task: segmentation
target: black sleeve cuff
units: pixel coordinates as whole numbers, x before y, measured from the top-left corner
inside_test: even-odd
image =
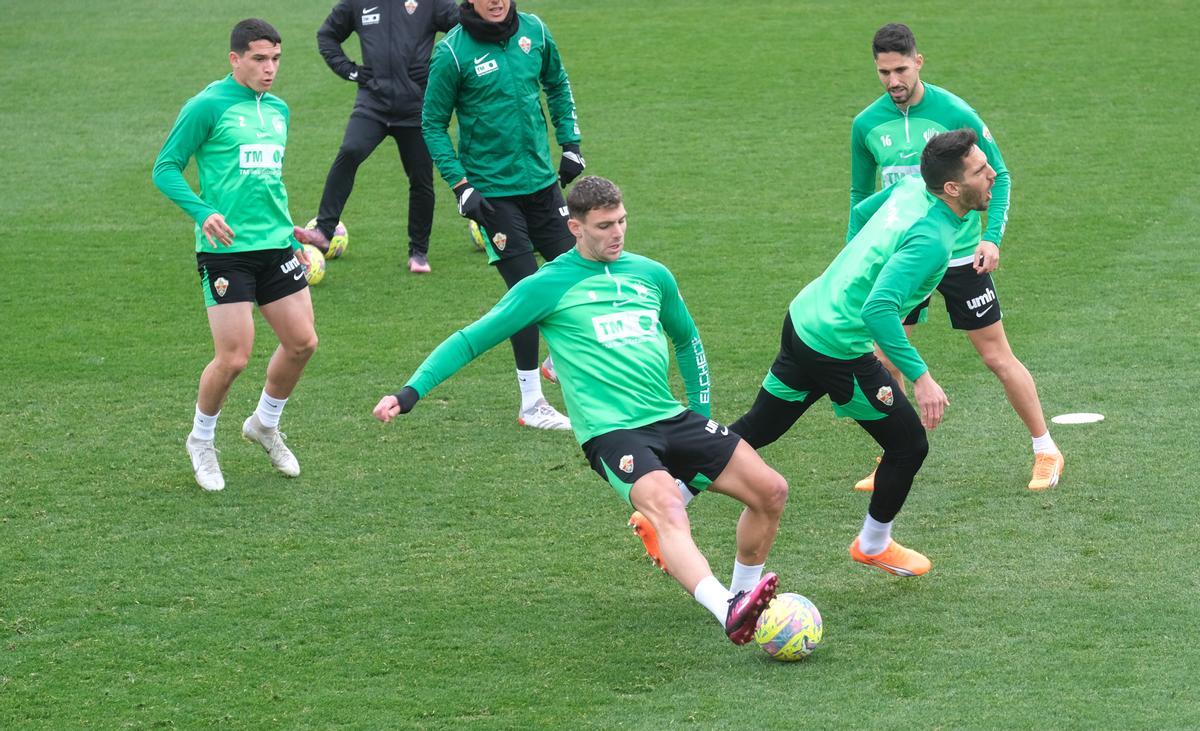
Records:
[[[412,410],[420,397],[416,390],[409,386],[405,386],[398,392],[394,394],[398,401],[401,414],[405,414]]]

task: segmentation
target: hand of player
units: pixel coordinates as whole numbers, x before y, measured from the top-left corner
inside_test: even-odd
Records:
[[[370,80],[373,79],[373,72],[370,66],[360,65],[349,75],[348,79],[357,83],[360,88],[367,88]]]
[[[1000,253],[998,245],[990,241],[982,240],[974,252],[973,267],[977,274],[989,273],[996,270],[999,263]]]
[[[398,393],[385,395],[380,400],[373,411],[374,416],[382,422],[387,423],[397,415],[407,413],[412,410],[419,398],[417,391],[410,386],[405,386]]]
[[[311,266],[311,260],[307,251],[302,245],[301,247],[293,249],[293,254],[300,264],[304,266],[307,271]]]
[[[399,402],[395,394],[388,394],[383,396],[373,410],[373,415],[379,420],[385,423],[389,423],[393,418],[400,414],[400,407]]]
[[[563,152],[558,171],[560,184],[562,188],[566,187],[582,173],[586,167],[586,163],[581,154],[579,145],[575,143],[569,143],[562,146]]]
[[[219,213],[213,213],[207,218],[202,226],[202,231],[209,243],[213,248],[217,248],[218,242],[225,246],[231,246],[235,235],[233,231],[227,224],[223,216]]]
[[[487,214],[494,213],[494,206],[484,197],[468,182],[465,181],[454,189],[457,200],[458,210],[463,217],[473,220],[482,227],[487,225],[486,218]]]
[[[921,423],[926,429],[933,430],[940,424],[949,401],[940,385],[935,382],[927,371],[914,381],[914,397],[919,407]]]

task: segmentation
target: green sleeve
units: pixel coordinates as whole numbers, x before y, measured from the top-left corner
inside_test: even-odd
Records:
[[[705,353],[697,328],[678,290],[676,281],[669,271],[664,268],[661,282],[663,302],[660,317],[664,331],[673,342],[676,361],[683,379],[689,408],[711,419],[711,406],[710,375]]]
[[[859,203],[863,201],[875,192],[877,169],[877,162],[865,142],[863,126],[857,123],[852,125],[851,144],[851,173],[850,206],[852,210]]]
[[[569,81],[558,50],[550,31],[539,18],[545,38],[542,66],[540,80],[547,96],[547,105],[555,132],[556,140],[560,146],[571,143],[579,143],[580,137],[575,104]]]
[[[198,196],[191,188],[184,177],[183,172],[194,153],[207,139],[212,130],[214,120],[210,110],[195,97],[185,104],[167,137],[153,167],[152,178],[154,183],[168,198],[182,209],[201,227],[210,215],[219,212]]]
[[[545,290],[537,291],[537,282],[543,279],[535,274],[522,280],[505,294],[497,304],[480,319],[455,333],[440,344],[424,361],[405,384],[415,389],[422,398],[439,384],[451,376],[474,359],[527,326],[539,321],[551,312],[557,301],[556,297],[546,295]]]
[[[911,298],[921,284],[937,273],[938,268],[945,268],[946,261],[944,245],[940,243],[936,232],[915,228],[884,265],[862,307],[861,316],[873,339],[887,357],[910,380],[914,381],[929,369],[908,339],[903,328],[902,318],[908,313],[901,311],[903,304]]]
[[[868,197],[852,207],[850,221],[846,237],[845,243],[849,243],[867,223],[871,218],[891,196],[897,186],[893,185]]]
[[[457,101],[458,93],[459,67],[453,51],[446,42],[438,43],[431,59],[429,76],[422,112],[422,134],[433,161],[442,177],[448,185],[453,186],[466,177],[465,171],[455,151],[448,129]]]

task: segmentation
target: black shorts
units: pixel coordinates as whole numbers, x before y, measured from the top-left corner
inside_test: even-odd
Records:
[[[1001,320],[1000,305],[990,273],[979,274],[975,272],[972,263],[948,268],[936,290],[942,294],[952,327],[956,329],[969,331],[983,328]],[[904,325],[914,325],[921,321],[922,310],[929,306],[929,297],[912,311],[904,320]]]
[[[592,468],[616,490],[631,506],[630,491],[634,483],[644,475],[657,470],[664,470],[693,488],[704,490],[719,477],[731,459],[740,437],[725,426],[688,409],[676,416],[634,429],[612,431],[592,438],[581,446]]]
[[[802,403],[805,409],[825,394],[829,396],[836,414],[860,421],[874,421],[885,417],[908,404],[900,388],[878,358],[872,353],[848,360],[835,358],[819,353],[803,342],[796,332],[789,314],[784,321],[780,350],[763,384],[763,389],[772,395],[785,401]]]
[[[292,247],[232,253],[198,252],[196,256],[206,307],[235,302],[255,302],[261,306],[293,294],[308,286],[304,268],[295,256]]]
[[[486,197],[495,210],[487,216],[483,231],[490,263],[537,251],[549,262],[574,246],[575,240],[567,225],[568,211],[561,191],[557,182],[551,186],[527,195],[504,197]]]

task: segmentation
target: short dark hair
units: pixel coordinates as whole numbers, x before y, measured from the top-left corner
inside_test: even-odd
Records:
[[[876,57],[882,53],[894,52],[906,56],[914,56],[916,52],[916,45],[915,38],[911,30],[907,25],[899,23],[892,23],[881,27],[875,34],[872,44],[873,55]]]
[[[591,210],[600,209],[612,209],[622,204],[623,200],[621,191],[616,184],[609,180],[598,176],[585,176],[576,181],[567,196],[566,200],[571,218],[582,221]]]
[[[946,182],[962,180],[965,168],[965,158],[977,142],[977,135],[973,129],[963,128],[934,135],[927,143],[922,153],[920,163],[920,172],[928,190],[934,193],[942,193]]]
[[[277,45],[281,43],[281,38],[277,30],[270,24],[264,20],[256,18],[250,18],[241,21],[234,26],[230,38],[230,50],[240,55],[245,54],[249,49],[251,43],[258,40],[267,40]]]

